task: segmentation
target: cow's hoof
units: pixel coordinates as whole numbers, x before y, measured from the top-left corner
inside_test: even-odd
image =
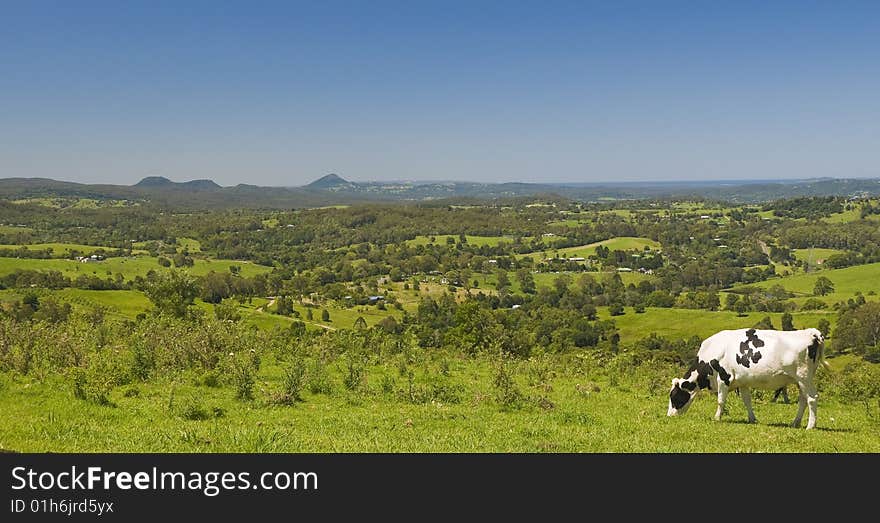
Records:
[[[792,422],[790,426],[793,428],[799,428],[801,424],[801,422],[799,421],[794,421],[796,422]]]
[[[755,424],[757,423],[757,419],[755,418],[750,418],[748,421],[749,424]]]

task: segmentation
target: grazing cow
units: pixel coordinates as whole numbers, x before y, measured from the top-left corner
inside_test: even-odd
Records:
[[[685,373],[684,378],[673,378],[667,415],[672,416],[685,413],[699,390],[707,388],[718,393],[718,405],[715,416],[716,421],[720,419],[729,389],[738,389],[748,413],[749,422],[754,423],[756,419],[752,410],[750,388],[775,390],[795,382],[800,390],[797,414],[791,426],[799,427],[806,407],[810,405],[807,429],[813,429],[816,423],[817,393],[814,381],[816,370],[819,365],[827,365],[824,360],[824,337],[818,329],[810,328],[796,331],[785,331],[746,329],[720,331],[705,340],[699,349],[696,363]]]

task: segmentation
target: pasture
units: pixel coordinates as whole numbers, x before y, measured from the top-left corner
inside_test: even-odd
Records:
[[[773,278],[750,285],[767,289],[777,284],[789,291],[804,296],[812,295],[816,280],[820,276],[826,277],[833,282],[835,288],[833,296],[820,297],[829,303],[833,303],[833,299],[853,297],[858,291],[863,294],[880,293],[880,263],[869,264],[837,269],[829,269],[808,273],[798,273],[785,277]],[[743,287],[743,285],[733,286],[733,290]]]
[[[43,251],[51,248],[53,257],[69,257],[74,251],[81,255],[90,255],[100,251],[116,251],[117,247],[99,246],[71,243],[64,243],[54,242],[52,243],[22,244],[0,244],[0,249],[16,250],[21,249],[33,251]],[[135,255],[148,254],[147,250],[139,249],[134,249],[130,252]]]
[[[517,255],[517,258],[522,258],[526,256],[530,256],[537,259],[542,259],[547,256],[560,257],[566,258],[573,257],[582,257],[587,258],[595,254],[598,247],[603,246],[611,250],[645,250],[646,247],[651,250],[659,250],[661,245],[657,242],[648,238],[626,237],[617,237],[585,245],[562,248],[547,249],[535,252]]]
[[[140,255],[128,257],[115,257],[92,263],[83,263],[75,260],[63,259],[37,259],[0,257],[0,276],[19,270],[59,271],[68,277],[75,278],[80,275],[95,275],[105,279],[108,275],[122,274],[125,279],[132,279],[137,276],[145,276],[149,270],[157,271],[168,270],[159,265],[157,257]],[[217,272],[228,272],[231,266],[239,267],[242,276],[250,276],[271,271],[271,268],[244,261],[216,260],[205,258],[195,258],[193,266],[184,269],[194,275],[203,275],[212,271]]]
[[[266,401],[280,386],[283,363],[267,357],[257,380],[254,400],[237,401],[230,387],[201,386],[197,375],[184,374],[175,379],[117,387],[110,395],[111,405],[100,405],[73,398],[68,383],[58,375],[44,380],[0,373],[0,450],[34,452],[658,452],[880,452],[875,426],[861,406],[820,399],[818,427],[812,431],[788,427],[797,406],[771,402],[766,394],[754,400],[758,424],[747,424],[745,410],[735,393],[729,398],[727,415],[719,422],[712,421],[716,401],[704,392],[684,417],[667,418],[668,382],[680,369],[661,366],[653,376],[642,371],[610,377],[607,371],[572,361],[552,363],[553,374],[536,383],[534,376],[539,360],[511,364],[512,379],[524,400],[514,408],[500,406],[493,383],[494,363],[485,358],[465,359],[440,354],[414,365],[416,386],[437,380],[441,364],[447,371],[442,380],[449,401],[412,401],[396,360],[368,366],[365,381],[356,391],[344,387],[345,366],[339,363],[328,365],[333,386],[329,393],[303,392],[303,401],[287,407]]]

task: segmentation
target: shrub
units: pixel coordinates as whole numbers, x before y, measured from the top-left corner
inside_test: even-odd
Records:
[[[332,391],[332,383],[325,364],[316,358],[308,368],[307,379],[308,388],[312,394],[330,394]]]
[[[209,419],[211,417],[211,413],[201,400],[189,395],[179,402],[175,407],[174,412],[180,417],[187,420],[198,421]]]
[[[228,379],[230,380],[236,391],[236,399],[244,401],[252,400],[254,397],[253,391],[255,383],[255,375],[258,368],[258,361],[251,355],[236,355],[230,352],[226,365],[227,369],[226,371]]]
[[[75,398],[101,405],[110,405],[109,394],[112,389],[112,384],[108,379],[103,379],[88,369],[80,367],[74,367],[70,372],[72,381],[73,393]]]
[[[391,376],[383,375],[380,382],[380,388],[384,394],[389,394],[395,391],[396,384],[396,380]]]
[[[502,359],[499,359],[493,381],[493,385],[495,394],[495,398],[503,410],[512,410],[520,407],[524,399],[523,395],[517,386],[512,375]]]
[[[283,404],[289,405],[299,401],[303,401],[301,393],[305,381],[306,369],[305,362],[301,359],[296,359],[292,364],[285,369],[282,379],[282,390],[276,402]]]
[[[356,356],[349,355],[346,359],[345,372],[343,378],[343,384],[347,390],[356,391],[362,388],[366,378],[366,368],[362,361]]]

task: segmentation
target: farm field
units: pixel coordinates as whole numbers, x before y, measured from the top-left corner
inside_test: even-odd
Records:
[[[806,261],[815,266],[819,265],[817,261],[824,261],[829,257],[836,254],[841,254],[845,252],[837,249],[813,248],[815,249],[797,249],[793,250],[796,260]]]
[[[773,278],[750,285],[764,288],[768,288],[774,285],[782,285],[786,290],[806,296],[811,295],[817,278],[821,276],[826,277],[834,283],[836,297],[853,297],[858,291],[863,294],[880,293],[880,263],[876,263],[836,269],[826,269],[810,273],[800,273],[781,278]],[[734,290],[742,285],[733,287]],[[829,297],[820,297],[827,300]]]
[[[611,250],[630,250],[634,249],[643,250],[647,247],[652,250],[656,250],[660,249],[660,244],[653,240],[647,238],[625,237],[616,237],[611,239],[584,245],[541,251],[517,255],[518,258],[529,256],[535,257],[536,256],[542,257],[546,255],[556,256],[558,251],[558,257],[582,257],[586,258],[595,254],[597,247],[603,246]]]
[[[684,417],[667,418],[665,390],[677,369],[667,368],[647,383],[622,379],[613,386],[602,376],[570,368],[550,381],[551,391],[528,385],[526,363],[514,372],[514,378],[524,395],[545,397],[542,406],[529,402],[516,409],[501,409],[494,398],[489,361],[450,359],[447,382],[461,387],[458,400],[411,404],[394,392],[383,393],[379,387],[383,379],[396,381],[396,387],[405,387],[393,363],[369,366],[364,390],[352,392],[342,387],[343,367],[330,365],[334,388],[329,394],[304,393],[302,402],[289,407],[267,404],[267,396],[280,386],[281,365],[268,360],[258,378],[259,395],[251,402],[236,401],[229,387],[196,386],[190,378],[122,387],[111,394],[112,405],[102,406],[71,398],[68,384],[56,378],[42,381],[0,374],[0,450],[34,452],[562,452],[880,452],[880,440],[861,406],[820,400],[818,429],[810,431],[788,427],[797,405],[770,402],[767,396],[754,399],[758,425],[746,424],[746,412],[735,393],[728,402],[728,412],[720,422],[712,421],[716,401],[708,392],[701,395]],[[182,418],[199,407],[209,414],[203,420]],[[425,368],[434,369],[437,363],[427,362]],[[174,405],[184,405],[183,416]]]
[[[876,431],[876,349],[867,338],[848,335],[855,325],[848,314],[873,314],[872,303],[835,309],[831,306],[861,293],[874,303],[880,291],[880,263],[830,270],[815,262],[844,250],[819,247],[793,251],[798,260],[814,261],[809,270],[770,261],[756,248],[757,238],[781,247],[782,230],[807,218],[776,217],[765,222],[704,201],[648,208],[631,203],[572,212],[585,206],[522,201],[506,206],[407,206],[377,204],[331,207],[320,210],[203,212],[162,213],[149,228],[141,223],[143,209],[59,209],[84,221],[99,216],[83,239],[113,241],[102,220],[117,213],[154,246],[190,252],[194,266],[165,268],[138,243],[139,254],[92,263],[0,257],[0,450],[154,452],[880,452]],[[783,309],[790,308],[794,328],[822,327],[831,346],[831,370],[824,371],[817,432],[787,428],[796,406],[770,403],[767,394],[756,394],[757,425],[746,425],[744,409],[734,394],[723,422],[711,422],[715,401],[706,393],[683,418],[666,418],[670,379],[681,374],[702,339],[721,330],[752,327],[766,318],[782,329]],[[653,274],[613,271],[548,270],[545,257],[592,257],[600,246],[613,250],[664,251]],[[795,298],[756,292],[739,313],[713,310],[716,292],[723,307],[745,284],[718,289],[720,282],[769,278],[749,285],[760,289],[782,284]],[[98,282],[67,283],[25,270],[112,278],[118,286],[151,272],[148,295],[132,286],[122,290],[85,290]],[[461,220],[462,229],[505,231],[497,236],[430,235],[439,220]],[[828,276],[836,288],[821,299],[827,308],[804,311],[818,276]],[[24,247],[89,253],[96,246],[49,241]],[[687,240],[724,225],[726,246]],[[32,237],[53,238],[40,210],[32,210]],[[511,246],[516,236],[529,243],[537,236],[548,247],[522,255]],[[383,305],[351,305],[349,294],[359,299],[386,294]],[[819,237],[828,223],[813,219],[801,232]],[[539,292],[523,293],[520,278],[527,273]],[[651,283],[627,288],[606,284],[612,276],[626,284]],[[647,307],[647,303],[675,303],[693,308]],[[501,273],[510,280],[505,292],[496,289]],[[708,223],[703,214],[721,214],[724,222]],[[467,286],[441,283],[467,275]],[[559,242],[577,242],[572,248],[552,248]],[[69,238],[69,229],[59,226],[58,238]],[[578,285],[587,276],[601,285]],[[570,281],[566,288],[555,285],[560,276]],[[231,260],[248,257],[268,265]],[[400,245],[401,232],[414,239]],[[439,249],[409,248],[434,243]],[[275,314],[283,303],[290,314]]]
[[[127,280],[138,276],[145,276],[150,269],[154,271],[167,270],[158,264],[158,258],[147,256],[134,256],[132,257],[115,257],[93,263],[82,263],[76,260],[56,259],[0,258],[0,276],[19,270],[60,271],[66,276],[74,278],[80,275],[96,275],[104,278],[110,274],[122,274]],[[195,258],[193,266],[185,269],[193,275],[203,275],[212,271],[217,272],[228,272],[231,266],[240,267],[241,275],[250,276],[271,271],[271,268],[247,262]]]
[[[624,315],[610,317],[607,307],[598,307],[599,318],[613,320],[618,328],[622,339],[633,340],[645,337],[652,333],[673,339],[688,338],[695,335],[704,338],[721,330],[751,327],[766,316],[770,317],[774,325],[779,328],[781,324],[781,313],[750,312],[742,317],[731,311],[709,311],[696,309],[662,308],[647,307],[644,313],[635,313],[632,308],[626,306]],[[832,312],[818,311],[792,312],[795,328],[815,327],[820,319],[826,319],[834,325],[837,316]]]
[[[39,243],[35,244],[0,244],[0,249],[6,249],[15,250],[19,249],[32,250],[41,250],[52,249],[53,256],[69,256],[72,251],[76,251],[82,255],[90,255],[100,250],[107,251],[113,251],[118,249],[114,247],[99,246],[69,243]],[[136,255],[147,254],[147,251],[142,249],[133,249],[132,253]]]

